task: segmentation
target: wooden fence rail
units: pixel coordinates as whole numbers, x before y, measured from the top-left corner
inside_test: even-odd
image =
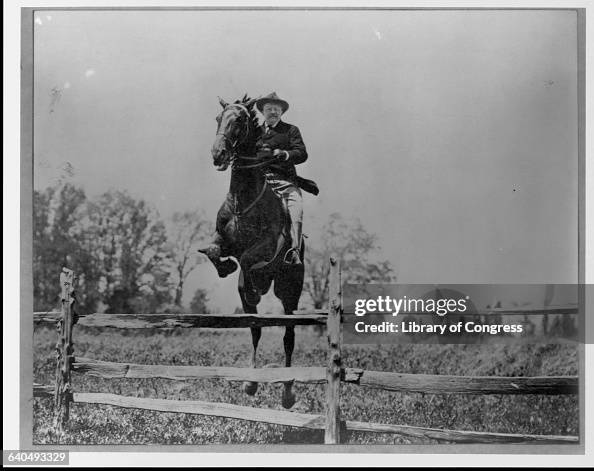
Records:
[[[542,395],[555,395],[578,394],[578,378],[574,376],[510,377],[410,374],[374,371],[351,368],[341,368],[340,377],[342,382],[390,391],[438,394],[471,394],[488,395],[492,394],[519,395],[537,394]],[[108,379],[138,379],[157,378],[174,380],[221,379],[232,381],[250,381],[266,383],[281,383],[289,381],[311,384],[327,383],[326,369],[322,367],[293,367],[263,368],[213,367],[182,365],[152,365],[110,362],[74,356],[71,366],[73,372]]]
[[[311,325],[325,325],[328,316],[317,314],[274,315],[262,314],[113,314],[95,313],[81,316],[77,320],[76,325],[86,327],[134,329],[157,328],[167,329],[176,328],[230,328]],[[52,316],[42,314],[35,318],[37,322],[57,322]]]
[[[80,403],[106,405],[129,408],[193,414],[231,418],[318,430],[326,430],[326,418],[321,415],[291,412],[272,409],[256,408],[223,403],[213,403],[201,401],[183,401],[132,397],[103,393],[73,393],[72,403]],[[348,431],[387,433],[416,438],[421,438],[458,443],[518,444],[523,443],[574,444],[579,442],[578,438],[573,436],[516,434],[464,431],[363,422],[346,420],[341,422],[341,429]],[[48,392],[45,387],[38,386],[34,389],[36,397],[47,397]]]
[[[536,377],[507,377],[473,376],[434,375],[424,374],[409,374],[363,370],[359,369],[346,368],[344,381],[364,386],[386,390],[404,392],[413,392],[439,394],[500,394],[523,395],[530,394],[555,395],[578,394],[578,378],[574,376]]]
[[[159,378],[175,380],[204,379],[224,379],[230,381],[249,381],[267,383],[280,383],[290,381],[305,383],[326,383],[325,367],[297,367],[263,368],[216,367],[165,365],[145,365],[139,364],[106,362],[85,358],[75,358],[71,368],[76,372],[107,379],[122,378]]]
[[[384,424],[345,420],[341,417],[340,404],[341,383],[398,392],[416,392],[436,394],[541,394],[545,395],[578,394],[578,378],[574,376],[536,377],[507,377],[410,374],[374,371],[343,367],[341,357],[341,335],[340,328],[343,312],[339,262],[331,258],[330,288],[328,310],[294,311],[293,315],[225,314],[99,314],[78,315],[74,311],[74,273],[64,268],[60,278],[62,290],[62,312],[33,313],[35,324],[52,323],[57,324],[59,339],[57,344],[56,385],[34,384],[33,395],[40,398],[54,398],[54,428],[61,434],[68,421],[70,403],[100,404],[120,407],[216,416],[319,430],[324,430],[326,445],[344,442],[344,431],[375,432],[461,443],[579,443],[579,438],[574,436],[516,434],[447,430],[402,425]],[[328,355],[326,367],[255,368],[211,367],[188,365],[149,365],[103,361],[73,356],[72,329],[75,325],[90,327],[133,329],[156,328],[212,328],[326,325],[328,336]],[[220,379],[231,381],[249,381],[269,383],[283,383],[288,381],[326,385],[326,414],[322,415],[240,406],[231,404],[130,397],[105,393],[79,393],[71,391],[70,380],[71,372],[109,379],[118,378],[160,378],[173,380]],[[556,307],[545,309],[523,311],[489,310],[480,315],[500,314],[511,315],[524,314],[576,314],[579,309],[572,307]]]
[[[522,310],[512,309],[500,309],[480,310],[466,316],[495,316],[500,315],[511,316],[526,315],[530,316],[543,315],[575,315],[579,314],[579,307],[560,307],[547,307],[526,309]],[[234,318],[242,314],[204,314],[200,313],[178,314],[167,314],[159,313],[157,314],[141,314],[149,318],[153,318],[157,317],[163,320],[170,319],[178,319],[182,321],[187,318],[205,316],[223,319]],[[83,326],[88,325],[93,327],[94,320],[86,321],[87,318],[95,318],[100,319],[104,316],[120,316],[124,319],[141,316],[138,314],[114,314],[93,313],[89,314],[78,314],[79,320],[77,324]],[[61,311],[49,311],[47,312],[34,312],[34,321],[36,324],[47,323],[55,323],[59,321],[62,315]],[[296,316],[308,316],[307,317],[320,315],[325,318],[328,313],[328,309],[314,309],[310,310],[297,310],[292,312]],[[407,315],[434,316],[436,312],[428,311],[426,312],[421,311],[410,313],[403,312],[402,315]],[[269,315],[254,315],[269,320],[277,318],[281,319],[284,315],[279,316]],[[343,311],[341,316],[355,316],[354,312]],[[195,325],[192,327],[215,327],[210,325]],[[105,325],[96,325],[100,327],[105,327]]]

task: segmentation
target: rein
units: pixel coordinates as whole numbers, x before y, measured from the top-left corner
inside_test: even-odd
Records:
[[[236,156],[233,160],[233,168],[238,169],[245,169],[260,168],[275,162],[279,157],[275,157],[272,159],[267,159],[262,161],[259,157],[241,156]],[[235,164],[236,159],[245,160],[258,161],[255,163],[251,164],[239,165]]]
[[[268,184],[265,178],[264,179],[262,187],[262,188],[260,192],[254,201],[253,201],[245,208],[241,211],[233,211],[233,215],[240,217],[245,215],[254,208],[257,203],[262,199],[268,186]]]
[[[252,161],[259,161],[253,164],[241,165],[233,164],[233,168],[242,170],[245,169],[261,168],[274,162],[277,158],[272,159],[268,159],[264,161],[260,161],[260,159],[256,157],[244,156],[236,156],[234,161],[238,159]],[[265,193],[268,184],[265,176],[263,182],[262,188],[260,192],[254,201],[249,204],[246,208],[239,212],[234,211],[235,216],[242,216],[248,213],[261,200]]]

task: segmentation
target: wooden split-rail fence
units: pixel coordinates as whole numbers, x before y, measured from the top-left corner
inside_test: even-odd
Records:
[[[58,436],[64,433],[69,417],[71,403],[101,404],[120,407],[224,417],[325,431],[325,444],[339,444],[347,431],[390,433],[409,437],[461,443],[548,443],[575,444],[580,442],[578,436],[513,434],[450,430],[402,425],[362,422],[342,419],[340,408],[341,382],[396,392],[417,392],[439,394],[532,394],[555,395],[578,394],[578,380],[577,376],[535,377],[506,377],[411,374],[373,371],[343,367],[341,359],[341,317],[343,312],[340,268],[338,262],[332,258],[331,266],[328,310],[317,310],[306,313],[297,310],[294,315],[222,314],[77,314],[74,309],[75,274],[64,267],[60,276],[62,312],[34,313],[35,323],[57,323],[59,336],[56,348],[57,356],[55,385],[33,385],[33,397],[54,398],[54,427]],[[212,328],[327,325],[328,353],[325,367],[250,368],[132,364],[110,362],[74,356],[72,338],[74,324],[91,327],[112,327],[126,329],[157,328]],[[216,378],[232,381],[326,383],[326,415],[309,414],[220,403],[143,398],[104,393],[79,393],[72,390],[71,372],[107,378],[163,378],[173,380]],[[576,314],[577,308],[563,308],[557,313]],[[553,314],[558,312],[549,309],[546,313]]]

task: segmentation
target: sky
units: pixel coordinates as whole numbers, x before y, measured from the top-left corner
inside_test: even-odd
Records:
[[[358,217],[380,240],[382,256],[391,261],[401,283],[577,283],[577,63],[575,11],[42,11],[36,16],[34,34],[34,187],[41,190],[65,175],[92,197],[112,188],[123,189],[154,204],[165,218],[177,211],[202,209],[212,221],[227,190],[230,173],[216,172],[210,154],[219,107],[217,95],[231,102],[247,93],[254,97],[275,91],[291,105],[283,119],[300,127],[310,158],[297,169],[302,176],[316,180],[321,190],[319,197],[304,194],[305,232],[315,232],[330,213],[337,211],[347,217]],[[224,310],[240,303],[228,293],[236,287],[235,277],[219,280],[210,264],[202,264],[190,277],[186,299],[197,286],[209,289],[213,303]]]

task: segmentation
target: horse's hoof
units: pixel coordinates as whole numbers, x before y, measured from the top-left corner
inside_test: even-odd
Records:
[[[288,409],[290,409],[296,402],[296,397],[294,393],[292,391],[288,392],[285,390],[283,393],[282,400],[282,404],[283,408]]]
[[[215,244],[211,244],[207,246],[200,249],[198,249],[198,252],[205,254],[209,259],[216,259],[220,258],[220,252],[221,250],[219,246]]]
[[[217,265],[217,270],[219,277],[224,278],[235,271],[236,271],[237,267],[237,263],[233,260],[232,259],[228,259],[221,262],[218,267]]]
[[[243,389],[245,393],[251,396],[255,395],[257,391],[258,387],[258,383],[256,382],[247,382],[247,381],[243,383]]]

